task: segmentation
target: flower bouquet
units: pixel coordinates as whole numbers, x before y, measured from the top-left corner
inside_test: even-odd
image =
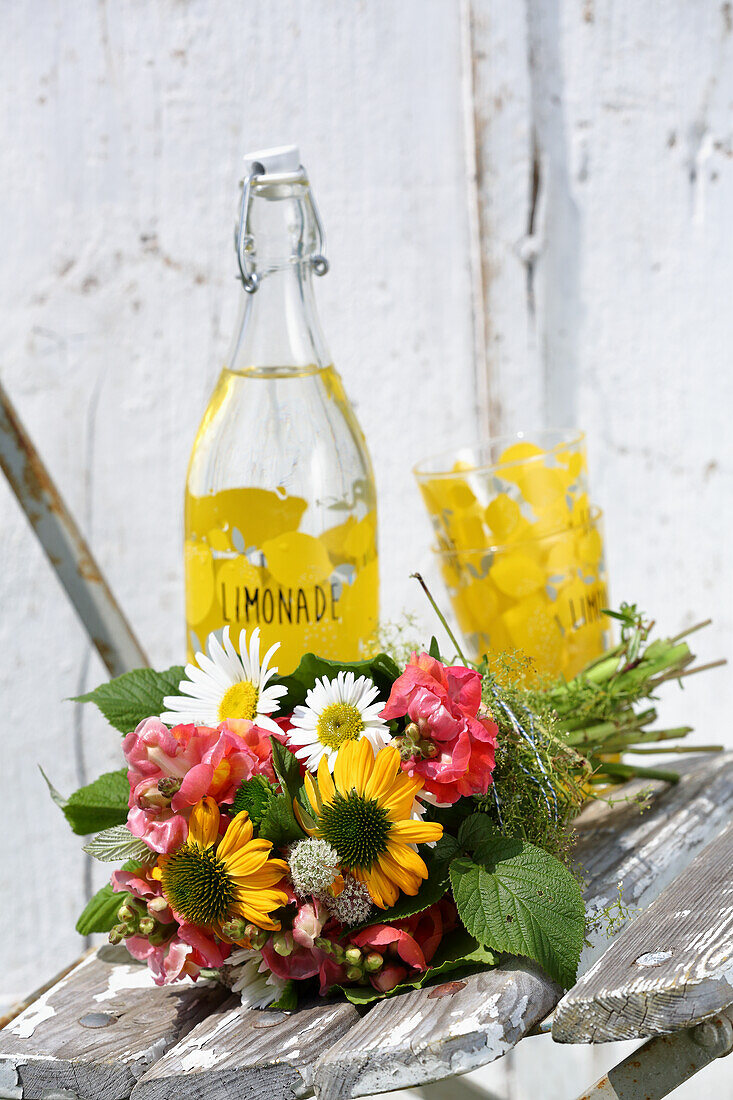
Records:
[[[570,681],[538,681],[526,659],[512,654],[475,664],[443,657],[434,638],[427,650],[379,655],[347,665],[306,653],[291,676],[278,676],[275,645],[261,657],[259,631],[241,633],[237,650],[227,628],[184,668],[131,671],[80,698],[96,704],[120,733],[126,764],[64,799],[50,787],[75,833],[92,836],[84,850],[101,861],[126,861],[88,904],[77,923],[79,933],[105,932],[150,968],[158,985],[213,972],[251,1006],[294,1009],[300,993],[339,994],[362,1004],[439,978],[489,967],[506,954],[533,958],[563,987],[574,982],[587,922],[579,882],[570,862],[571,826],[584,801],[632,774],[674,780],[675,773],[620,763],[613,754],[684,735],[688,729],[651,729],[656,713],[647,701],[662,682],[690,674],[693,657],[683,637],[649,640],[650,626],[634,607],[621,607],[621,643]]]

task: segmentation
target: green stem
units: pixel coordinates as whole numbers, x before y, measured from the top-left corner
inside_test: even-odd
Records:
[[[633,765],[604,762],[592,779],[596,780],[599,775],[605,775],[615,778],[627,779],[634,778],[643,778],[656,779],[672,783],[677,783],[680,775],[674,771],[658,768],[638,767]]]
[[[446,619],[437,604],[421,574],[416,572],[410,576],[418,581],[455,648],[456,652],[466,666],[469,664],[464,655],[459,644]]]
[[[611,738],[603,744],[603,752],[615,752],[632,751],[632,747],[648,743],[654,743],[683,738],[693,731],[693,727],[679,727],[675,728],[633,731],[626,735]]]
[[[712,624],[712,619],[710,618],[698,623],[669,639],[670,643],[674,644],[696,632]]]
[[[684,746],[669,746],[661,748],[651,748],[627,747],[622,751],[638,754],[658,754],[662,752],[679,754],[705,752],[715,753],[724,751],[724,746],[720,745],[686,745]]]

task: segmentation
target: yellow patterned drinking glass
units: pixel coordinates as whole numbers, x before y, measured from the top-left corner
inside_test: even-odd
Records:
[[[543,432],[532,436],[498,440],[472,451],[468,449],[421,464],[415,472],[438,539],[435,549],[458,623],[475,658],[486,652],[521,651],[530,657],[539,674],[572,676],[604,650],[608,641],[608,622],[601,610],[607,606],[607,586],[600,512],[589,507],[584,436],[580,433]]]

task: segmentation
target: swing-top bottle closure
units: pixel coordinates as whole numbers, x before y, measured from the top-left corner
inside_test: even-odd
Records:
[[[263,276],[254,269],[255,239],[249,228],[252,201],[254,197],[272,201],[293,197],[295,188],[301,187],[301,197],[312,220],[313,249],[290,258],[293,262],[308,264],[317,276],[325,275],[329,269],[326,253],[325,235],[316,203],[312,193],[305,168],[301,163],[298,146],[290,145],[251,153],[245,156],[245,173],[238,228],[235,242],[241,281],[246,292],[252,294],[256,292]],[[300,238],[304,236],[305,225],[301,225]]]

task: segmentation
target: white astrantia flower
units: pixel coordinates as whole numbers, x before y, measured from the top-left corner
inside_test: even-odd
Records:
[[[221,644],[213,632],[207,639],[208,656],[197,652],[194,662],[185,666],[186,678],[178,684],[181,695],[164,697],[164,705],[168,708],[161,716],[161,720],[170,725],[190,723],[215,727],[226,719],[249,719],[268,731],[279,733],[280,729],[269,716],[279,708],[281,698],[288,690],[283,686],[268,683],[277,675],[277,666],[270,667],[270,662],[281,643],[275,643],[260,661],[260,630],[255,627],[247,644],[246,630],[240,633],[240,650],[239,654],[230,639],[228,625],[223,631]]]
[[[282,979],[271,973],[259,952],[247,949],[242,949],[232,953],[227,960],[227,968],[231,967],[232,991],[240,994],[242,1006],[250,1008],[266,1008],[280,996],[287,983],[287,979]]]
[[[321,758],[326,755],[332,772],[339,748],[346,742],[366,737],[376,753],[391,740],[390,727],[378,716],[385,705],[377,699],[378,689],[369,678],[362,676],[357,679],[352,671],[342,672],[333,679],[319,678],[306,695],[305,705],[296,706],[291,719],[293,728],[287,732],[288,743],[297,758],[304,761],[309,771],[316,772]]]

